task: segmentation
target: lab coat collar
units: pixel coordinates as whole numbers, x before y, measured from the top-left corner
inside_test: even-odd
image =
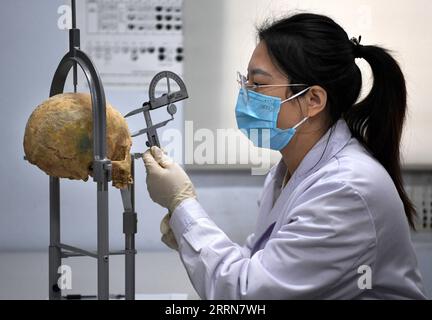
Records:
[[[346,123],[342,118],[336,122],[316,144],[312,148],[306,155],[290,179],[288,184],[298,184],[294,181],[301,181],[309,175],[315,172],[324,165],[340,151],[348,143],[352,136],[351,132]],[[282,183],[286,170],[286,166],[282,158],[275,168],[274,177],[276,183]]]
[[[351,139],[352,135],[345,121],[340,119],[315,145],[306,155],[288,182],[285,188],[281,192],[278,198],[273,204],[273,197],[276,188],[280,188],[286,172],[286,165],[282,160],[270,170],[270,180],[269,184],[263,192],[263,201],[261,201],[260,211],[255,232],[257,239],[254,245],[252,253],[259,249],[272,233],[273,228],[289,197],[293,190],[309,175],[315,172],[324,165],[346,146]]]

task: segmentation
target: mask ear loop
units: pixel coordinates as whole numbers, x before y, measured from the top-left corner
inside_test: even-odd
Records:
[[[302,95],[308,91],[311,87],[309,87],[301,91],[287,99],[282,101],[281,104],[285,103],[294,99]]]
[[[308,116],[306,117],[296,125],[292,128],[295,129],[296,129],[307,121],[310,117]]]
[[[281,104],[292,100],[302,95],[308,91],[311,87],[309,87],[305,89],[296,94],[289,98],[281,102]],[[306,117],[296,125],[291,129],[296,129],[303,124],[309,119],[309,116]]]

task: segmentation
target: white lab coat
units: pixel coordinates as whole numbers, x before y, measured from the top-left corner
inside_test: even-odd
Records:
[[[223,231],[217,227],[196,199],[185,200],[174,210],[170,223],[179,247],[179,254],[194,287],[202,299],[425,299],[424,292],[415,254],[411,243],[409,228],[402,203],[388,173],[352,136],[344,120],[339,120],[307,154],[284,188],[280,188],[286,168],[282,161],[269,172],[259,201],[259,214],[255,232],[249,236],[243,247],[231,241]],[[372,289],[363,288],[369,284],[371,279]]]

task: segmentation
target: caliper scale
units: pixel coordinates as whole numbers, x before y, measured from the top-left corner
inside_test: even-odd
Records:
[[[125,115],[125,118],[141,113],[143,113],[146,124],[146,128],[140,130],[131,134],[133,138],[143,134],[147,134],[147,141],[146,143],[147,147],[157,146],[160,147],[159,136],[158,138],[157,129],[165,126],[166,124],[174,119],[174,115],[177,111],[177,107],[174,103],[188,98],[187,88],[181,78],[176,74],[170,71],[162,71],[155,75],[151,81],[149,87],[149,101],[142,104],[142,107],[134,110]],[[165,106],[167,106],[167,111],[171,118],[156,124],[153,124],[150,113],[151,111]],[[165,83],[166,81],[166,92],[160,96],[156,97],[158,85]],[[180,88],[176,91],[172,91],[174,86]],[[134,154],[138,157],[142,156],[142,154]]]

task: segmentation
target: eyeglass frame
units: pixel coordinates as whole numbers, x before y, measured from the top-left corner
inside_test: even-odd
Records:
[[[247,78],[238,71],[237,72],[237,81],[240,86],[245,92],[246,94],[244,98],[247,100],[248,98],[247,92],[250,90],[254,91],[255,89],[273,87],[308,87],[308,88],[302,91],[297,94],[298,96],[302,94],[307,91],[310,87],[309,85],[305,84],[285,84],[265,85],[247,85],[246,82],[248,81]]]

